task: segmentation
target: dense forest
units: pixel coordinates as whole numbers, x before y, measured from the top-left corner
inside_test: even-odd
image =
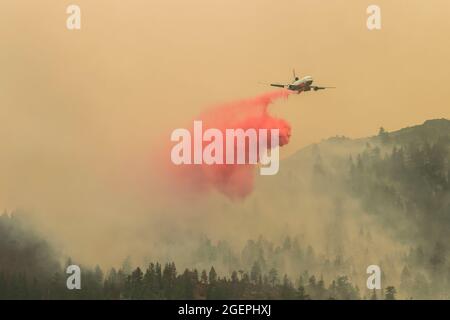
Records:
[[[399,290],[411,297],[426,299],[431,297],[450,299],[450,265],[448,244],[450,239],[450,121],[443,119],[426,121],[423,125],[404,129],[390,134],[381,127],[378,136],[364,141],[365,145],[362,151],[349,156],[345,169],[346,173],[338,176],[330,172],[320,156],[316,156],[315,175],[330,185],[336,184],[336,180],[341,180],[346,187],[345,191],[358,200],[364,210],[375,218],[398,242],[409,246],[409,250],[397,263],[402,263],[399,282],[400,286]],[[338,138],[336,143],[342,142],[346,138]]]
[[[357,155],[356,159],[350,158],[349,167],[348,184],[353,195],[360,200],[366,211],[372,214],[384,224],[403,243],[412,244],[409,254],[405,256],[401,277],[402,289],[424,298],[432,293],[436,297],[450,299],[450,265],[448,244],[450,240],[450,160],[449,153],[450,147],[449,122],[445,120],[438,120],[427,123],[421,128],[441,126],[448,128],[443,135],[436,135],[433,139],[430,135],[412,140],[405,139],[404,135],[391,135],[381,128],[379,134],[380,147],[368,145],[364,152]],[[382,154],[382,149],[392,150]]]
[[[287,235],[277,242],[264,236],[246,242],[238,249],[225,240],[211,240],[207,235],[201,236],[189,256],[190,261],[177,262],[150,262],[133,267],[130,258],[126,259],[121,267],[103,270],[99,267],[82,266],[82,290],[67,290],[65,268],[74,262],[58,251],[27,222],[26,214],[20,212],[4,213],[0,218],[0,299],[397,299],[450,299],[450,264],[448,243],[450,239],[450,120],[429,120],[422,125],[389,133],[382,128],[375,137],[356,140],[340,137],[333,138],[305,150],[290,159],[286,166],[294,169],[279,176],[280,182],[272,183],[277,189],[283,184],[284,191],[276,196],[286,198],[292,211],[301,211],[300,203],[310,197],[310,193],[302,199],[298,192],[301,182],[296,174],[300,157],[306,156],[314,160],[306,167],[313,177],[307,187],[315,193],[332,199],[331,213],[335,220],[331,221],[328,242],[337,247],[319,251],[318,245],[297,234]],[[361,253],[344,248],[350,244],[341,241],[350,232],[340,225],[349,209],[348,202],[358,204],[357,214],[366,214],[380,225],[389,238],[407,249],[401,254],[392,254],[382,258],[383,290],[368,291],[365,287],[366,272],[357,263],[367,266],[374,260],[369,258],[371,248],[381,241],[379,235],[364,224],[356,231],[352,230],[351,243],[361,244]],[[390,243],[382,248],[390,248]]]
[[[159,263],[152,263],[144,270],[139,267],[132,270],[130,260],[126,259],[119,271],[113,268],[105,274],[98,266],[93,269],[82,267],[81,290],[68,290],[66,284],[68,276],[65,272],[66,266],[74,264],[70,259],[62,266],[54,260],[52,249],[47,243],[36,235],[29,235],[27,229],[23,227],[20,216],[3,214],[0,221],[0,233],[2,237],[0,283],[0,299],[302,299],[395,299],[396,291],[395,287],[387,287],[383,293],[374,291],[370,296],[362,296],[357,286],[352,285],[347,276],[340,276],[327,285],[322,278],[311,275],[306,271],[294,282],[285,275],[280,275],[275,268],[271,268],[267,273],[263,273],[261,266],[256,261],[249,271],[233,271],[229,277],[218,275],[213,266],[207,271],[189,270],[189,268],[178,274],[175,263],[167,263],[163,266]]]

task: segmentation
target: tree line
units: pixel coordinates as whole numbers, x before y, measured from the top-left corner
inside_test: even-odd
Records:
[[[135,268],[128,274],[121,268],[117,270],[113,268],[105,275],[98,266],[94,269],[82,268],[81,290],[68,290],[66,286],[67,275],[61,270],[56,271],[52,276],[42,279],[36,274],[32,275],[24,273],[10,273],[0,272],[0,299],[94,299],[98,300],[109,299],[189,299],[257,299],[314,300],[334,299],[345,300],[368,299],[386,299],[391,300],[396,298],[396,289],[388,286],[383,292],[374,290],[372,294],[362,297],[358,287],[353,285],[346,276],[341,276],[326,285],[322,278],[317,279],[314,275],[306,279],[301,276],[295,284],[285,275],[280,277],[276,269],[271,269],[269,273],[262,274],[256,262],[249,273],[241,271],[233,271],[229,277],[220,277],[212,266],[208,272],[186,269],[182,273],[177,273],[175,263],[166,263],[163,267],[159,262],[151,263],[144,271],[139,267]]]

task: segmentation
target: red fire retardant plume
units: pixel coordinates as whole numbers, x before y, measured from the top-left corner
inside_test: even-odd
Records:
[[[203,132],[209,128],[216,128],[223,132],[225,146],[225,129],[241,129],[246,130],[250,128],[259,129],[279,129],[279,146],[286,145],[289,141],[291,133],[291,127],[287,121],[273,117],[268,113],[268,108],[275,100],[288,97],[291,92],[287,90],[279,90],[260,95],[253,98],[229,103],[212,108],[194,120],[201,120],[203,125]],[[171,163],[170,170],[171,173],[170,178],[183,192],[206,192],[214,189],[233,199],[245,198],[253,189],[255,169],[255,165],[249,164],[237,164],[209,165],[205,164],[197,165],[193,164],[189,165],[184,164],[177,166]],[[192,144],[194,139],[192,127],[191,129]],[[246,151],[246,159],[248,159],[248,148]],[[224,157],[225,159],[227,150],[224,150]]]

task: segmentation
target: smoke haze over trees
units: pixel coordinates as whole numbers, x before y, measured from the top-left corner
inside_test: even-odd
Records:
[[[255,192],[243,202],[232,202],[217,195],[188,209],[177,205],[154,208],[166,214],[150,216],[152,223],[142,223],[141,230],[131,224],[124,225],[124,229],[134,230],[143,247],[136,251],[137,240],[124,244],[131,257],[113,268],[102,261],[101,252],[97,261],[90,259],[81,263],[83,291],[69,292],[65,287],[65,266],[78,261],[75,253],[58,251],[38,229],[31,227],[26,214],[17,212],[3,214],[0,218],[0,298],[170,299],[175,298],[198,299],[214,298],[263,299],[406,299],[449,298],[450,282],[449,240],[450,234],[450,120],[429,120],[421,125],[392,132],[381,129],[375,137],[354,140],[343,137],[335,137],[303,149],[281,162],[279,175],[272,177],[258,177],[255,182]],[[382,289],[374,292],[366,289],[366,267],[374,263],[382,268]]]

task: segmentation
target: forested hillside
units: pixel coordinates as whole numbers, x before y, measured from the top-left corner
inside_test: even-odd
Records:
[[[335,137],[301,150],[280,164],[280,174],[271,178],[258,177],[256,195],[249,200],[253,207],[252,212],[245,212],[254,222],[261,221],[275,229],[278,224],[283,225],[282,236],[274,237],[268,232],[256,238],[249,237],[238,247],[229,239],[219,239],[212,233],[197,236],[194,247],[182,247],[188,254],[186,259],[170,254],[172,247],[164,247],[168,260],[149,251],[147,261],[161,261],[133,264],[127,258],[121,267],[101,269],[94,260],[89,266],[82,266],[82,291],[70,291],[66,289],[65,267],[74,262],[54,248],[45,238],[32,228],[21,213],[5,213],[0,218],[0,298],[76,299],[369,299],[408,299],[450,298],[450,261],[449,257],[450,221],[450,120],[440,119],[427,121],[421,125],[390,133],[381,128],[375,137],[354,140],[343,137]],[[365,288],[367,276],[366,267],[372,264],[380,265],[383,273],[382,290],[372,291]],[[185,241],[174,236],[171,240],[171,246],[182,246]]]

